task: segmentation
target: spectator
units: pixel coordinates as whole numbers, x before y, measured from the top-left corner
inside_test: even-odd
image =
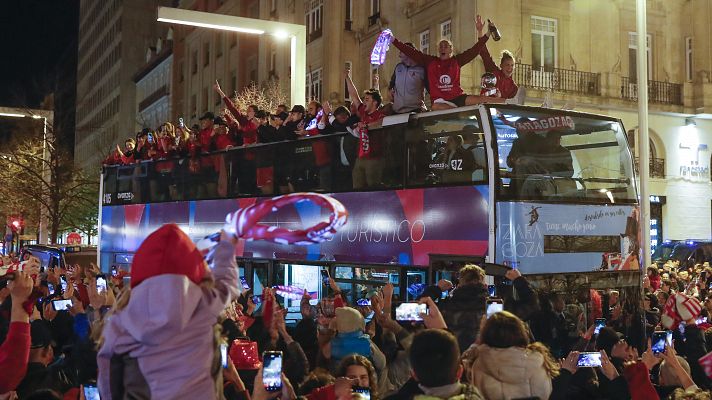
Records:
[[[0,376],[0,395],[12,391],[20,384],[28,369],[28,362],[31,352],[31,342],[29,316],[23,305],[31,295],[34,281],[27,273],[18,271],[8,288],[12,303],[10,318],[10,328],[0,348],[0,371],[4,371]]]
[[[131,272],[131,292],[115,306],[114,314],[108,319],[103,331],[103,340],[99,352],[99,385],[102,399],[133,397],[172,398],[217,398],[215,367],[220,361],[219,352],[215,351],[215,339],[213,328],[218,316],[237,293],[237,270],[234,255],[234,240],[225,233],[221,233],[221,241],[213,250],[213,267],[209,269],[202,256],[190,239],[177,225],[171,224],[160,228],[146,238],[134,256]],[[163,251],[167,243],[171,244],[171,252]],[[176,300],[176,292],[182,295]],[[174,288],[183,288],[177,292]]]
[[[484,397],[490,400],[534,397],[548,399],[552,391],[552,379],[558,375],[559,367],[552,357],[548,349],[542,344],[537,342],[531,344],[525,323],[510,312],[497,312],[484,322],[481,332],[480,343],[475,350],[472,368],[471,382],[483,393]]]
[[[58,379],[55,368],[50,368],[50,364],[54,363],[54,350],[52,344],[52,331],[48,322],[43,320],[34,320],[31,325],[31,344],[29,354],[29,362],[27,365],[27,372],[22,381],[17,387],[17,391],[20,398],[23,398],[40,389],[50,389],[62,392],[62,384]]]
[[[380,93],[376,90],[365,90],[362,99],[350,76],[350,70],[346,70],[344,74],[352,104],[360,120],[352,134],[359,139],[359,145],[358,156],[352,169],[353,189],[359,189],[379,186],[382,180],[383,168],[383,150],[385,139],[381,131],[372,135],[370,131],[381,126],[381,122],[384,117],[383,113],[379,110],[382,100]]]
[[[427,111],[424,101],[424,90],[428,87],[427,82],[427,75],[425,69],[410,58],[404,53],[400,51],[399,56],[400,62],[397,64],[391,77],[388,89],[392,100],[392,104],[385,106],[391,110],[384,110],[384,114],[396,114]],[[416,49],[413,43],[408,42],[403,45]]]
[[[427,79],[430,87],[429,91],[432,101],[432,110],[440,110],[482,103],[502,102],[500,98],[495,98],[465,94],[460,85],[460,73],[462,66],[470,62],[479,54],[488,38],[484,37],[479,39],[471,48],[462,53],[453,56],[453,44],[445,38],[438,43],[438,57],[425,54],[394,38],[393,43],[400,51],[419,65],[424,66],[427,71]]]
[[[474,156],[472,152],[466,150],[463,146],[463,139],[461,135],[447,136],[445,151],[437,162],[444,164],[445,168],[442,173],[442,182],[447,183],[457,183],[470,182],[472,179],[472,174],[475,169],[475,165]]]
[[[337,368],[335,376],[338,377],[344,377],[356,381],[356,386],[370,389],[370,399],[375,400],[379,400],[378,381],[376,375],[376,371],[372,363],[365,356],[354,354],[343,358]]]
[[[496,86],[502,98],[507,99],[518,97],[522,97],[517,103],[523,105],[523,92],[519,93],[519,89],[513,78],[513,74],[515,66],[515,61],[511,52],[504,50],[501,55],[499,67],[495,64],[490,54],[486,44],[488,37],[487,33],[483,33],[484,24],[480,15],[476,16],[476,28],[480,39],[483,43],[480,52],[486,71],[495,75],[496,79]]]
[[[465,350],[474,343],[478,336],[482,317],[485,313],[486,303],[488,292],[484,283],[485,273],[483,269],[473,264],[468,264],[459,270],[458,274],[459,284],[452,292],[451,297],[440,307],[446,323],[457,339],[459,347]]]
[[[332,187],[332,155],[329,141],[325,139],[313,140],[311,144],[315,167],[318,169],[319,177],[319,190],[324,191],[330,191]],[[326,120],[329,118],[329,114],[324,110],[319,102],[311,101],[308,106],[304,130],[299,133],[303,136],[312,136],[325,133]]]
[[[130,138],[125,141],[125,148],[123,152],[117,144],[116,148],[117,152],[121,160],[121,163],[125,165],[135,163],[136,154],[135,150],[136,144],[135,139]]]
[[[649,266],[647,269],[647,275],[650,282],[650,285],[653,292],[654,292],[660,289],[661,283],[661,279],[659,271],[657,267],[655,266]]]

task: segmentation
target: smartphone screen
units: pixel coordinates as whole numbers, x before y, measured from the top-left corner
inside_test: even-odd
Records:
[[[598,352],[584,352],[579,354],[577,366],[580,367],[601,367],[601,354]]]
[[[352,389],[354,393],[358,393],[364,398],[367,400],[371,400],[370,392],[370,388],[366,387],[357,386],[352,388]]]
[[[594,324],[594,335],[598,335],[600,331],[601,328],[605,327],[606,323],[606,319],[604,318],[596,318]]]
[[[48,288],[49,295],[54,295],[55,293],[55,288],[54,284],[48,282],[47,284]]]
[[[358,299],[357,301],[357,305],[362,306],[371,306],[371,301],[368,299]]]
[[[240,279],[242,287],[245,290],[249,290],[250,288],[250,287],[245,277],[241,276]]]
[[[329,285],[329,281],[330,277],[329,272],[327,269],[323,269],[321,270],[321,274],[323,285],[324,285],[328,287]]]
[[[254,295],[251,297],[253,302],[255,305],[259,305],[261,302],[261,295]]]
[[[401,303],[396,309],[396,321],[412,321],[416,322],[423,321],[420,315],[427,313],[427,305],[423,304],[413,303]]]
[[[491,299],[487,301],[486,317],[489,318],[495,313],[503,311],[503,301],[500,299]]]
[[[488,292],[490,297],[496,297],[496,285],[488,285]]]
[[[72,301],[69,299],[65,300],[53,300],[52,303],[53,307],[55,311],[62,311],[70,309],[72,306]]]
[[[273,392],[281,390],[282,384],[281,376],[282,370],[282,351],[267,351],[263,353],[263,382],[265,389],[269,392]]]
[[[67,280],[65,275],[60,275],[60,280],[61,288],[63,293],[67,291],[67,284],[68,286]]]
[[[90,384],[85,384],[87,385],[83,385],[83,390],[85,399],[88,400],[100,400],[100,396],[99,391],[96,385]]]
[[[670,346],[672,341],[672,332],[668,331],[655,331],[652,336],[652,341],[651,339],[652,344],[651,349],[654,354],[659,354],[664,352],[666,346]]]
[[[97,292],[101,294],[101,293],[105,293],[107,289],[107,285],[106,278],[102,275],[97,275],[96,278],[96,282]]]
[[[440,299],[446,299],[448,297],[449,293],[449,291],[442,291],[441,294]]]
[[[116,277],[117,275],[118,277],[118,269],[116,267],[112,267],[111,272],[112,276]]]
[[[222,367],[227,369],[228,365],[228,347],[227,343],[222,343],[220,344],[220,348]]]

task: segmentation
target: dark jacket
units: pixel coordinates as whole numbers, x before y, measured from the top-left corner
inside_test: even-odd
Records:
[[[442,303],[441,311],[443,315],[448,327],[457,338],[461,351],[466,350],[478,337],[481,319],[486,310],[486,302],[488,295],[487,287],[481,284],[469,284],[471,285],[460,286],[453,291],[451,296],[447,301]]]
[[[539,307],[538,296],[524,276],[515,279],[512,283],[512,290],[506,293],[504,297],[504,310],[511,312],[524,321],[528,322],[540,308]]]
[[[41,389],[48,389],[53,390],[59,393],[63,393],[71,387],[70,382],[63,381],[60,377],[57,370],[52,368],[47,367],[40,363],[28,363],[27,372],[24,378],[17,387],[16,391],[20,400],[27,397],[34,392]]]

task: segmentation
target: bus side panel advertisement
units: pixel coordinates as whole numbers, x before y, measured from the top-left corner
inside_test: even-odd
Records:
[[[430,254],[446,254],[472,256],[484,256],[487,251],[488,227],[488,188],[484,186],[451,187],[342,193],[327,196],[304,193],[304,200],[285,202],[283,198],[295,195],[256,199],[248,198],[102,207],[101,253],[119,253],[134,252],[146,236],[165,223],[177,223],[195,242],[222,229],[227,214],[242,209],[257,210],[260,203],[281,204],[251,226],[250,231],[261,233],[261,237],[249,237],[238,242],[237,255],[243,257],[284,259],[289,260],[323,260],[343,262],[389,263],[428,266]],[[335,232],[323,236],[315,243],[291,240],[303,229],[323,226],[333,213],[325,203],[318,204],[309,198],[330,197],[349,214],[344,225],[338,224]],[[282,237],[269,234],[290,230]]]
[[[631,205],[577,205],[501,202],[497,203],[497,221],[496,262],[516,268],[527,274],[546,273],[633,270],[639,269],[638,218],[638,208]]]

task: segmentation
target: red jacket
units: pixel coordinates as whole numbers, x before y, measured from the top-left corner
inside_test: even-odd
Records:
[[[368,134],[368,143],[372,149],[365,155],[361,157],[361,150],[359,153],[359,158],[374,159],[381,158],[383,150],[385,137],[383,135],[381,131],[375,135]],[[382,120],[385,116],[379,109],[369,114],[366,112],[365,105],[361,104],[357,110],[357,114],[360,119],[360,121],[366,124],[370,124],[377,121]],[[363,146],[363,138],[359,138],[361,142],[359,146]]]
[[[224,150],[229,147],[235,146],[235,144],[232,138],[229,134],[225,133],[227,134],[221,134],[214,136],[215,140],[215,146],[216,150]]]
[[[331,162],[331,157],[328,140],[324,139],[325,140],[312,140],[312,151],[314,155],[315,165],[319,167],[329,166]],[[318,128],[306,130],[308,136],[313,136],[321,134]],[[328,118],[328,116],[320,115],[316,121],[317,127],[323,118]]]
[[[5,340],[0,347],[0,378],[0,393],[6,393],[15,389],[25,376],[29,359],[30,345],[31,341],[30,330],[30,324],[23,322],[11,322],[8,334]]]
[[[232,101],[227,96],[223,97],[223,101],[226,107],[239,124],[240,128],[240,134],[243,140],[243,145],[253,144],[258,142],[257,134],[258,124],[248,119],[246,115],[242,114],[236,107]]]
[[[393,44],[402,52],[418,64],[423,66],[427,69],[430,96],[433,101],[438,99],[451,100],[465,93],[460,86],[460,68],[474,59],[485,46],[487,36],[481,38],[469,49],[462,53],[456,55],[447,60],[442,60],[438,57],[423,53],[403,43],[396,39],[393,40]]]
[[[486,71],[494,74],[497,79],[496,88],[500,90],[502,97],[506,99],[515,97],[518,90],[518,86],[514,81],[512,77],[506,77],[501,69],[494,62],[486,46],[486,42],[489,36],[484,36],[485,42],[480,52]]]
[[[649,372],[646,366],[643,362],[637,362],[625,368],[624,373],[632,400],[659,400],[658,394],[650,380]]]

